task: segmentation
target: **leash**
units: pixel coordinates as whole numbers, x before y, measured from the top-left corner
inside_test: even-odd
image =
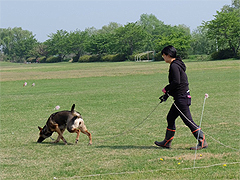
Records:
[[[132,128],[133,129],[137,128],[139,126],[145,122],[157,108],[161,102],[159,102],[153,110],[148,114],[146,118],[141,121],[143,122],[141,122]]]
[[[112,138],[114,138],[119,137],[119,136],[128,134],[130,132],[135,129],[146,121],[152,114],[157,108],[161,102],[159,102],[154,108],[146,117],[147,118],[145,118],[139,123],[132,128],[130,128],[123,133],[118,134],[113,136]],[[105,142],[107,141],[106,139]]]
[[[138,124],[132,128],[128,129],[125,133],[121,133],[121,134],[114,136],[117,137],[121,135],[124,135],[131,131],[135,129],[146,121],[157,108],[161,102],[159,102],[155,107],[146,117],[147,118],[145,118]]]

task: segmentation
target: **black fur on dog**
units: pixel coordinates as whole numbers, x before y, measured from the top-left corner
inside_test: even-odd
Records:
[[[77,132],[77,137],[75,143],[77,143],[79,139],[80,133],[81,132],[85,134],[89,137],[89,145],[93,144],[92,143],[92,138],[91,134],[87,129],[80,113],[75,111],[74,108],[75,108],[75,104],[73,104],[71,110],[72,111],[61,111],[51,114],[47,121],[45,126],[42,128],[38,126],[38,127],[40,131],[39,136],[39,140],[38,138],[37,142],[40,143],[53,134],[53,132],[57,132],[58,134],[58,138],[54,142],[54,143],[58,143],[61,138],[66,145],[67,143],[67,142],[63,136],[63,132],[64,132],[66,128],[71,133]]]

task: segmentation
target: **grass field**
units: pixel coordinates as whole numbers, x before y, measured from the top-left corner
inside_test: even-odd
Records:
[[[209,97],[206,101],[202,124],[202,128],[206,135],[209,147],[203,150],[197,151],[195,156],[195,151],[190,151],[189,147],[196,145],[196,140],[180,118],[176,122],[177,129],[172,145],[172,149],[164,149],[154,146],[154,141],[164,140],[166,125],[166,115],[173,101],[172,98],[158,106],[161,89],[167,84],[168,64],[161,62],[150,62],[92,63],[86,64],[74,63],[40,64],[15,64],[0,62],[1,68],[1,93],[0,156],[0,179],[39,179],[43,180],[54,179],[240,179],[240,94],[240,60],[228,60],[226,61],[192,62],[186,62],[192,99],[191,111],[194,121],[199,124],[201,116],[204,97],[205,93],[209,93]],[[54,107],[59,104],[61,110],[69,110],[74,102],[76,106],[76,110],[81,112],[88,130],[93,134],[93,146],[88,146],[88,137],[81,133],[78,145],[74,144],[76,134],[72,134],[65,131],[64,136],[69,144],[65,145],[61,140],[58,144],[52,144],[50,137],[40,144],[36,143],[38,136],[38,126],[44,126],[50,114],[55,112]],[[52,138],[56,139],[58,134],[54,133]],[[32,83],[36,83],[34,87],[30,87]],[[29,84],[23,87],[25,81]]]

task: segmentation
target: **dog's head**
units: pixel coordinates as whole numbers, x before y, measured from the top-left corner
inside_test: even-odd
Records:
[[[46,139],[47,138],[49,137],[54,133],[49,130],[48,129],[46,125],[42,128],[38,126],[39,132],[40,130],[39,136],[39,140],[38,138],[37,142],[40,143]]]

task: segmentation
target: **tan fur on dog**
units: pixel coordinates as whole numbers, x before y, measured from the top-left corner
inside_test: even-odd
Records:
[[[39,138],[37,142],[40,143],[52,135],[53,131],[58,133],[58,138],[53,142],[55,143],[59,142],[61,138],[66,145],[67,143],[68,142],[64,139],[63,134],[66,128],[71,133],[75,132],[77,135],[75,143],[78,143],[79,137],[81,132],[85,134],[89,137],[89,145],[93,144],[92,143],[92,138],[91,134],[87,129],[80,113],[75,111],[74,108],[75,108],[75,104],[73,104],[71,110],[72,111],[62,111],[54,113],[49,117],[47,122],[46,124],[43,128],[39,127],[38,127],[40,131]]]

